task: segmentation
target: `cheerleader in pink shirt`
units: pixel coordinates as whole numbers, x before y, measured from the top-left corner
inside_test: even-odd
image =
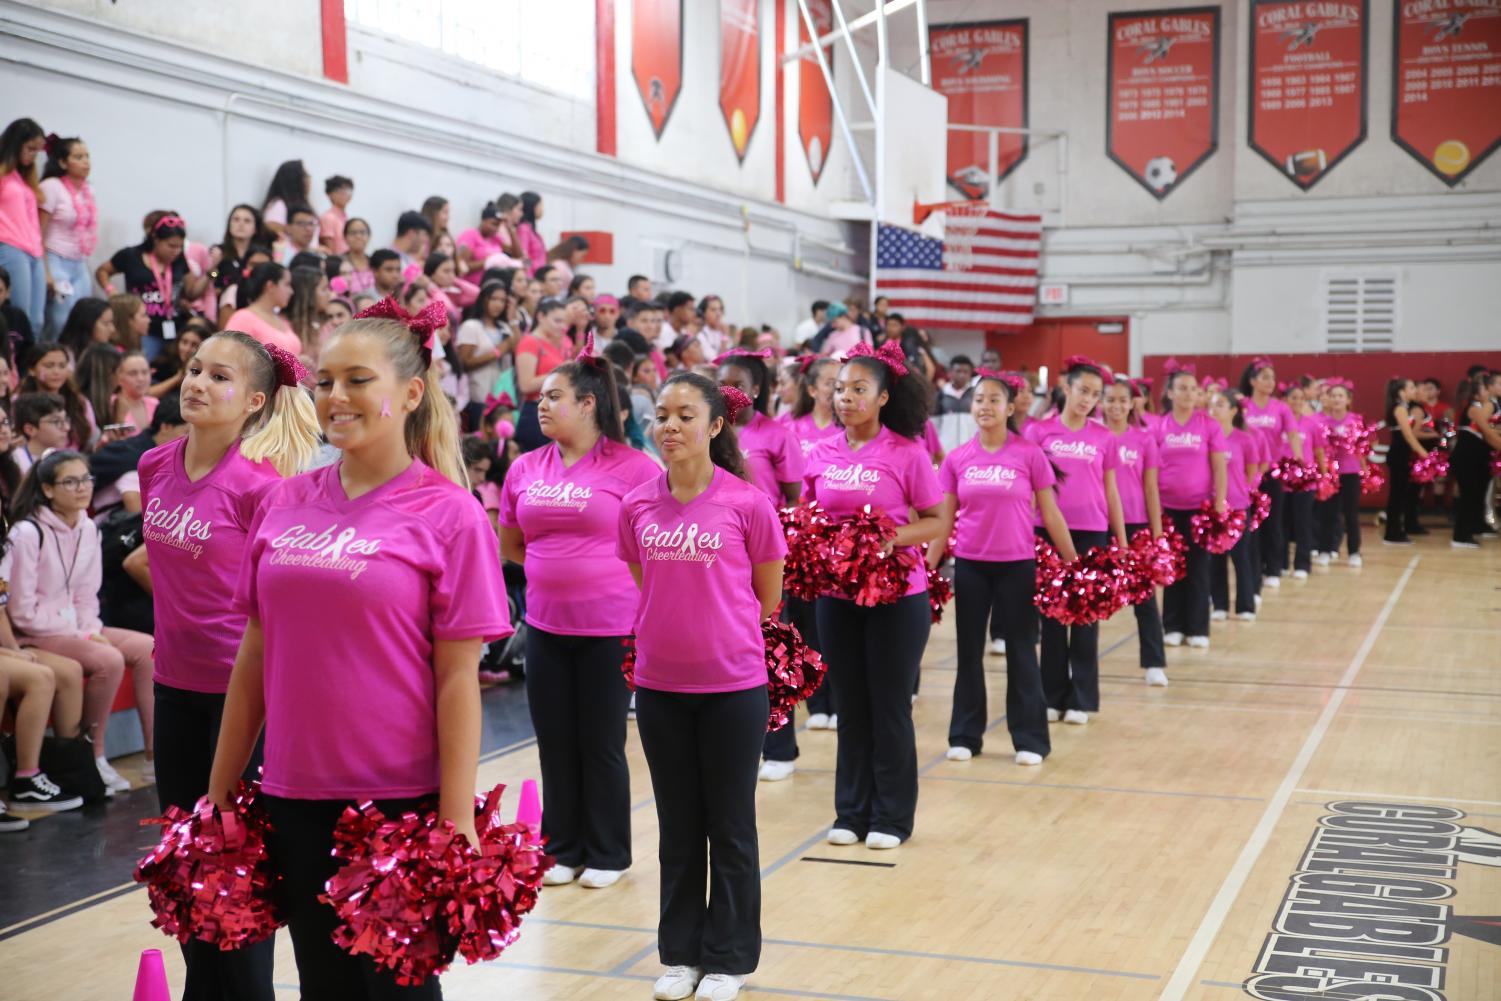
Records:
[[[1327,427],[1309,405],[1306,392],[1301,385],[1295,383],[1284,387],[1284,400],[1294,416],[1298,447],[1289,446],[1288,454],[1297,456],[1323,473],[1326,468],[1325,445],[1327,441]],[[1311,570],[1316,543],[1314,520],[1315,494],[1313,490],[1292,492],[1287,498],[1285,527],[1294,551],[1291,563],[1294,579],[1305,580]],[[1284,572],[1289,566],[1285,548],[1282,554]]]
[[[661,890],[657,953],[667,969],[654,987],[657,999],[703,998],[731,1001],[759,963],[761,895],[755,797],[757,766],[768,721],[767,677],[761,623],[780,602],[785,539],[771,499],[746,480],[733,422],[739,410],[751,404],[744,394],[691,372],[669,377],[657,401],[653,437],[668,469],[626,495],[620,511],[617,552],[637,581],[642,595],[635,618],[638,731],[651,773],[659,825]]]
[[[639,594],[615,548],[622,498],[660,473],[656,463],[624,442],[617,388],[609,362],[595,355],[591,337],[577,358],[554,369],[544,380],[538,411],[540,427],[550,444],[522,455],[508,470],[502,492],[500,523],[502,555],[526,570],[527,670],[525,676],[529,708],[537,737],[543,784],[543,833],[556,863],[543,879],[549,885],[579,880],[584,887],[601,888],[614,884],[631,864],[630,790],[625,748],[629,693],[620,670]]]
[[[376,998],[440,998],[437,976],[412,987],[398,987],[393,973],[343,951],[331,939],[338,917],[317,897],[340,863],[330,853],[335,825],[345,807],[369,800],[389,816],[432,807],[475,844],[474,802],[481,716],[477,668],[484,643],[510,634],[495,535],[465,484],[454,414],[437,389],[432,365],[439,306],[412,319],[387,299],[339,328],[320,352],[315,401],[320,423],[341,461],[273,485],[258,508],[236,590],[235,610],[248,619],[229,685],[209,789],[210,800],[224,807],[265,725],[263,794],[273,828],[267,847],[277,877],[277,903],[292,936],[303,997]]]
[[[265,492],[285,474],[298,473],[312,462],[320,443],[316,415],[301,382],[307,374],[293,355],[238,332],[222,332],[206,340],[186,366],[180,392],[188,436],[146,452],[139,463],[145,560],[155,607],[157,798],[162,811],[172,805],[189,811],[206,792],[231,672],[247,619],[233,608],[234,591],[252,522]],[[272,999],[273,938],[241,949],[226,951],[194,939],[182,945],[186,974],[184,999]],[[243,774],[253,779],[262,762],[258,745]]]
[[[1325,428],[1328,457],[1339,477],[1339,491],[1335,496],[1318,503],[1316,512],[1319,532],[1318,547],[1314,562],[1321,565],[1338,558],[1341,526],[1349,557],[1347,565],[1358,568],[1362,565],[1359,508],[1361,473],[1366,463],[1365,454],[1359,449],[1335,444],[1338,435],[1349,432],[1361,423],[1361,418],[1350,410],[1353,399],[1353,383],[1339,377],[1325,379],[1326,390],[1323,411],[1318,415]]]
[[[1269,456],[1269,466],[1285,455],[1302,450],[1302,438],[1291,410],[1275,396],[1277,381],[1272,363],[1267,358],[1255,358],[1243,372],[1238,387],[1242,397],[1246,429],[1259,435]],[[1279,480],[1264,473],[1259,487],[1271,499],[1271,512],[1259,531],[1259,564],[1264,586],[1278,588],[1286,557],[1284,526],[1286,497]]]
[[[1054,497],[1055,471],[1040,448],[1010,429],[1018,379],[980,368],[971,401],[971,414],[978,428],[976,436],[947,454],[938,474],[944,494],[942,539],[955,530],[955,615],[958,655],[947,759],[962,762],[981,752],[989,720],[983,663],[988,619],[999,626],[1008,646],[1006,720],[1018,765],[1039,765],[1050,751],[1046,700],[1035,650],[1038,617],[1032,604],[1036,588],[1034,510],[1065,560],[1075,558],[1074,545]],[[929,552],[929,566],[936,566],[942,549],[934,545]]]
[[[1202,388],[1189,372],[1179,370],[1168,374],[1166,387],[1173,408],[1163,416],[1156,432],[1160,458],[1160,495],[1165,514],[1188,544],[1186,574],[1164,590],[1164,625],[1166,646],[1175,647],[1187,642],[1193,648],[1208,649],[1210,628],[1210,564],[1208,551],[1191,541],[1190,519],[1208,499],[1222,515],[1228,510],[1226,498],[1229,449],[1218,421],[1194,407]]]
[[[1250,520],[1250,488],[1259,480],[1261,450],[1257,437],[1245,430],[1242,397],[1234,390],[1220,388],[1211,397],[1209,413],[1220,424],[1228,451],[1226,500],[1230,509],[1247,511],[1247,525]],[[1224,621],[1229,615],[1229,567],[1234,566],[1236,587],[1235,610],[1237,619],[1248,622],[1256,620],[1256,601],[1255,538],[1247,531],[1228,554],[1212,554],[1211,562],[1212,621]]]
[[[1106,369],[1089,359],[1074,355],[1066,360],[1066,390],[1060,415],[1030,424],[1026,437],[1041,447],[1058,471],[1058,503],[1077,551],[1082,554],[1091,547],[1105,545],[1112,536],[1124,546],[1126,539],[1116,475],[1121,461],[1115,437],[1103,424],[1091,419],[1103,393]],[[1089,722],[1088,713],[1099,710],[1098,663],[1098,624],[1067,627],[1048,617],[1041,618],[1041,666],[1048,718],[1079,726]]]
[[[869,849],[895,848],[912,835],[918,791],[917,759],[910,701],[931,626],[925,568],[918,558],[904,595],[891,603],[865,608],[844,597],[820,597],[816,604],[818,635],[836,682],[834,695],[839,718],[835,795],[836,820],[827,837],[831,844],[848,845],[863,840]],[[867,508],[885,513],[898,527],[891,547],[915,548],[941,538],[943,494],[922,437],[931,403],[931,385],[909,369],[898,347],[889,343],[877,349],[857,344],[839,370],[835,392],[835,409],[844,431],[813,448],[806,466],[804,499],[817,501],[837,519]]]
[[[1101,409],[1107,427],[1116,439],[1120,464],[1116,472],[1116,483],[1128,537],[1143,528],[1149,528],[1154,539],[1162,534],[1159,483],[1160,458],[1154,431],[1143,424],[1134,404],[1138,391],[1131,380],[1119,377],[1105,388]],[[1150,598],[1133,606],[1137,627],[1141,665],[1148,685],[1167,686],[1163,625],[1155,592]]]

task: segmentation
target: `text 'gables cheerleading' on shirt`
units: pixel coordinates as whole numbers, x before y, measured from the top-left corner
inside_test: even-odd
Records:
[[[198,518],[196,508],[190,504],[179,503],[167,510],[159,498],[152,497],[142,512],[144,538],[188,553],[196,560],[202,555],[205,545],[212,539],[212,521]]]
[[[680,520],[674,525],[660,525],[656,522],[650,522],[642,529],[639,543],[644,562],[655,561],[678,562],[701,562],[707,567],[713,565],[723,547],[720,532],[701,531],[699,524],[695,521],[686,524]]]
[[[859,462],[844,466],[832,464],[825,468],[822,474],[821,488],[828,491],[841,492],[860,492],[868,495],[874,493],[881,481],[880,469],[868,468]]]
[[[273,565],[321,569],[346,575],[353,582],[368,568],[368,561],[364,558],[380,552],[381,539],[361,536],[355,526],[341,527],[337,520],[319,528],[298,524],[290,526],[269,541],[269,546],[274,552],[268,561]]]

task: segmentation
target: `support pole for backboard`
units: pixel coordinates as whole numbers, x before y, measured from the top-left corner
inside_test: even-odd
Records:
[[[926,86],[931,86],[931,68],[926,0],[917,0],[916,10],[917,32],[920,54],[920,80]]]
[[[870,238],[868,308],[874,309],[878,286],[878,242],[885,177],[886,146],[888,139],[887,104],[887,76],[890,55],[886,5],[878,0],[876,8],[877,18],[876,22],[877,42],[875,120],[875,189],[871,197],[872,211]]]

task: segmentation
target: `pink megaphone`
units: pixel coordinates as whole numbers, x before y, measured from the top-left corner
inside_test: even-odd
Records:
[[[171,1001],[171,993],[167,983],[162,952],[158,949],[148,949],[141,952],[132,1001]]]
[[[534,835],[540,834],[540,827],[542,816],[542,807],[537,782],[533,779],[528,779],[523,781],[515,822],[526,825]]]

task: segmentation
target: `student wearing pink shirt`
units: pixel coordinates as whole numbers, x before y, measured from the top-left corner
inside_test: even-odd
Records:
[[[92,278],[87,261],[98,246],[98,214],[92,189],[88,183],[91,166],[90,151],[80,138],[53,138],[49,142],[48,159],[41,183],[40,223],[43,233],[48,287],[52,299],[47,308],[47,339],[54,339],[63,328],[74,304],[90,294]]]
[[[547,246],[537,229],[537,224],[544,214],[544,205],[542,196],[535,192],[527,191],[520,196],[521,218],[516,228],[521,256],[526,263],[528,273],[535,276],[538,270],[548,262]]]
[[[1144,425],[1134,406],[1137,391],[1130,380],[1119,377],[1105,387],[1101,409],[1106,426],[1115,437],[1120,464],[1115,476],[1127,538],[1147,527],[1154,539],[1162,535],[1162,511],[1159,490],[1159,452],[1153,430]],[[1147,685],[1164,687],[1168,684],[1162,620],[1154,591],[1150,598],[1133,606],[1137,627],[1140,665]]]
[[[1250,490],[1259,479],[1261,452],[1257,437],[1245,430],[1243,400],[1236,391],[1223,387],[1212,394],[1208,413],[1220,424],[1228,450],[1226,499],[1229,509],[1247,511],[1247,525],[1250,521]],[[1211,555],[1211,593],[1213,608],[1212,621],[1223,621],[1229,617],[1229,566],[1234,566],[1236,586],[1235,610],[1237,619],[1247,622],[1255,621],[1257,584],[1255,565],[1256,541],[1250,532],[1246,532],[1230,552]]]
[[[468,494],[454,415],[436,385],[432,367],[437,310],[407,319],[389,299],[347,323],[327,341],[320,356],[315,399],[319,421],[330,444],[342,452],[339,462],[274,484],[256,510],[233,607],[247,622],[229,684],[209,788],[209,799],[224,808],[265,725],[263,797],[273,827],[267,850],[277,882],[277,903],[292,936],[303,997],[439,998],[438,977],[403,990],[392,972],[340,949],[330,937],[338,917],[317,897],[340,863],[330,855],[335,825],[345,807],[372,800],[388,816],[432,807],[475,844],[474,802],[481,716],[477,668],[484,643],[510,635],[496,538],[482,510]]]
[[[835,795],[836,819],[828,834],[829,844],[848,845],[862,841],[871,849],[895,848],[912,835],[917,797],[917,764],[911,702],[931,625],[925,568],[917,558],[904,597],[876,607],[863,607],[846,598],[826,596],[817,600],[818,635],[836,679],[835,702],[839,718]],[[833,400],[844,433],[822,441],[808,456],[804,476],[804,500],[816,500],[837,520],[867,508],[884,513],[898,526],[891,547],[905,547],[918,558],[918,546],[941,538],[943,494],[921,437],[931,405],[931,385],[909,369],[895,344],[876,350],[860,344],[839,370]]]
[[[350,178],[340,175],[332,175],[325,180],[325,192],[330,202],[330,207],[319,219],[318,240],[323,249],[331,255],[342,255],[349,249],[344,233],[348,222],[347,207],[353,196],[354,183]]]
[[[240,302],[248,303],[228,317],[223,329],[242,332],[265,345],[274,345],[295,355],[303,351],[302,341],[283,314],[292,300],[293,286],[291,273],[280,264],[268,262],[255,266],[240,289]]]
[[[507,248],[501,234],[503,219],[499,207],[493,202],[485,205],[482,209],[478,226],[463,230],[455,240],[457,264],[460,274],[467,275],[473,272],[482,272],[489,266],[487,262],[493,255],[503,255]]]
[[[1104,425],[1091,419],[1104,390],[1104,370],[1094,362],[1076,356],[1068,359],[1063,404],[1058,416],[1029,424],[1026,434],[1052,461],[1058,476],[1058,505],[1078,553],[1106,544],[1111,536],[1125,544],[1124,520],[1115,478],[1121,461],[1114,437]],[[1088,724],[1088,714],[1099,710],[1098,661],[1098,624],[1065,626],[1050,618],[1041,617],[1041,668],[1049,719],[1076,725]]]
[[[550,443],[521,456],[506,473],[499,518],[502,554],[526,572],[527,697],[538,742],[544,801],[542,829],[556,863],[543,879],[549,885],[578,881],[589,889],[612,886],[631,864],[630,789],[625,747],[629,693],[620,670],[639,595],[628,570],[614,552],[622,499],[638,485],[657,478],[659,467],[624,442],[616,384],[609,363],[593,354],[591,343],[578,358],[553,370],[545,379],[538,408],[540,427]]]
[[[180,393],[188,436],[146,452],[139,463],[145,560],[155,607],[157,794],[162,811],[172,804],[188,811],[206,793],[231,671],[247,619],[233,608],[235,586],[254,515],[265,492],[285,473],[298,473],[311,462],[319,446],[319,428],[294,358],[238,332],[224,332],[207,339],[186,366]],[[181,946],[186,968],[185,999],[272,999],[273,938],[229,952],[193,939]],[[258,741],[244,775],[254,779],[262,760]]]
[[[627,493],[620,511],[616,554],[628,565],[642,592],[635,618],[638,729],[651,773],[659,823],[661,886],[658,953],[667,970],[655,984],[655,998],[709,998],[731,1001],[760,960],[760,884],[755,795],[757,766],[767,726],[767,679],[761,623],[780,602],[786,541],[769,497],[746,481],[731,406],[749,406],[743,395],[695,373],[678,373],[667,381],[658,399],[652,434],[667,471]]]
[[[1301,437],[1292,414],[1285,403],[1275,397],[1277,382],[1274,368],[1267,358],[1255,358],[1243,372],[1238,387],[1242,397],[1246,429],[1261,437],[1265,452],[1269,453],[1269,466],[1285,455],[1284,448],[1290,446],[1301,452]],[[1286,555],[1284,527],[1286,496],[1278,479],[1264,474],[1259,488],[1271,499],[1271,512],[1259,530],[1259,562],[1264,586],[1278,588]]]
[[[1178,647],[1186,641],[1191,648],[1207,649],[1209,645],[1210,601],[1209,552],[1191,540],[1190,520],[1205,500],[1212,500],[1217,512],[1227,513],[1227,467],[1230,451],[1218,421],[1194,406],[1201,388],[1192,373],[1182,370],[1169,373],[1166,388],[1172,405],[1159,424],[1155,434],[1160,456],[1160,496],[1165,513],[1188,545],[1186,572],[1184,576],[1164,590],[1164,612],[1165,644]]]
[[[1311,490],[1292,492],[1286,503],[1286,527],[1289,540],[1293,545],[1292,568],[1294,579],[1305,580],[1311,570],[1316,542],[1314,519],[1315,492]],[[1327,427],[1313,411],[1302,386],[1295,383],[1285,389],[1284,401],[1293,414],[1299,447],[1288,452],[1322,472],[1326,469],[1325,447],[1327,436]],[[1286,548],[1282,553],[1284,571],[1289,567]]]
[[[1032,603],[1036,588],[1034,511],[1065,559],[1075,558],[1073,543],[1054,496],[1055,473],[1041,449],[1012,430],[1014,383],[999,374],[982,368],[972,393],[970,412],[978,428],[976,436],[947,454],[938,473],[944,494],[942,540],[955,530],[955,617],[958,651],[947,759],[962,762],[981,752],[989,719],[984,664],[988,619],[996,618],[1007,645],[1006,718],[1017,765],[1039,765],[1050,751],[1046,700],[1036,654],[1037,616]],[[943,547],[934,545],[928,555],[930,565],[937,567]]]
[[[1318,547],[1314,562],[1324,566],[1338,557],[1341,526],[1348,555],[1348,566],[1359,568],[1362,564],[1359,511],[1360,477],[1367,460],[1362,452],[1335,444],[1339,435],[1359,426],[1361,418],[1350,410],[1353,397],[1353,384],[1339,377],[1326,380],[1327,389],[1320,418],[1324,425],[1329,459],[1339,476],[1339,493],[1318,505],[1317,516],[1319,534]]]
[[[10,275],[11,301],[27,318],[35,335],[42,336],[47,295],[47,278],[44,244],[38,209],[43,197],[38,180],[37,158],[44,152],[46,141],[42,128],[28,117],[10,122],[0,135],[0,264]]]

